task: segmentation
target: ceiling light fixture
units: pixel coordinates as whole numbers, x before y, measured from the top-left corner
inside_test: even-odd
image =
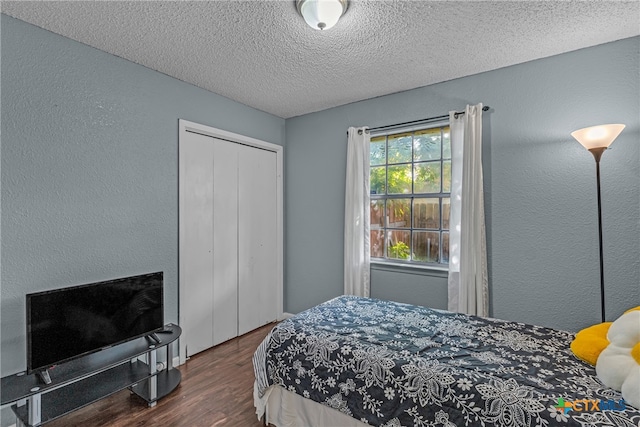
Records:
[[[341,16],[346,12],[348,5],[348,0],[296,0],[297,10],[309,26],[317,30],[326,30],[332,28],[338,21]]]

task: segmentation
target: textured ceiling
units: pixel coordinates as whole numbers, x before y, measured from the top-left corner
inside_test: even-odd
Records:
[[[351,1],[346,14],[334,28],[323,32],[310,29],[297,13],[294,1],[261,1],[2,1],[1,12],[280,117],[287,118],[356,101],[414,88],[625,38],[640,35],[640,1]]]

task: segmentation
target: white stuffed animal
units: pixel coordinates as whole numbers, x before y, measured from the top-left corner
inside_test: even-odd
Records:
[[[620,316],[611,326],[608,331],[607,338],[611,343],[599,354],[596,365],[596,372],[599,378],[605,385],[621,392],[625,403],[640,409],[640,307],[636,307]]]

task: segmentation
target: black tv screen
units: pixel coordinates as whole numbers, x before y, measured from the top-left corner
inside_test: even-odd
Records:
[[[40,292],[26,295],[27,335],[27,373],[47,369],[52,366],[162,329],[164,325],[163,306],[163,272],[147,274]]]

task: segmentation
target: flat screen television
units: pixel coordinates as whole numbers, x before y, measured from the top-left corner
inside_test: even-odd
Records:
[[[163,272],[147,274],[27,294],[26,298],[27,350],[27,372],[45,372],[50,367],[100,350],[130,340],[154,333],[164,328],[163,289]]]

